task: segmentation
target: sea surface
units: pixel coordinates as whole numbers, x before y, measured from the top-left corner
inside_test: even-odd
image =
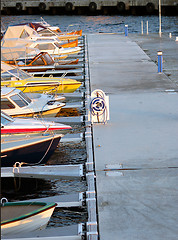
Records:
[[[1,16],[1,28],[6,29],[8,25],[18,24],[19,23],[37,21],[41,21],[41,17],[47,22],[51,25],[60,27],[61,31],[65,31],[74,29],[78,28],[83,29],[83,34],[92,33],[96,33],[100,32],[111,33],[123,32],[126,24],[128,25],[129,33],[141,33],[141,21],[143,21],[144,31],[146,31],[146,23],[148,20],[148,32],[153,33],[159,32],[159,17],[155,15],[134,16],[126,15],[121,15],[107,16],[101,15],[97,16],[71,15],[22,15],[24,16],[16,15],[12,15],[10,16]],[[161,21],[161,26],[162,32],[172,33],[172,35],[178,35],[178,16],[162,16]]]

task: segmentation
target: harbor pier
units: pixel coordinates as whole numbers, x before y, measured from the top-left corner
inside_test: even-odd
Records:
[[[98,229],[100,240],[118,240],[122,239],[129,240],[141,240],[146,239],[158,240],[177,239],[178,233],[177,225],[178,219],[178,210],[177,206],[178,192],[178,163],[177,159],[178,151],[178,113],[177,104],[178,100],[177,73],[177,67],[178,58],[176,54],[178,50],[178,45],[174,38],[170,39],[166,34],[160,39],[158,34],[144,35],[131,35],[125,38],[124,34],[91,34],[87,36],[88,43],[89,65],[89,70],[91,90],[100,89],[104,91],[109,97],[110,101],[109,105],[110,119],[106,124],[98,123],[93,123],[93,147],[96,181],[97,208],[98,220]],[[158,73],[156,61],[157,52],[155,49],[163,51],[163,73]]]
[[[140,8],[142,12],[149,14],[153,14],[158,11],[159,5],[157,0],[137,0],[133,1],[125,0],[115,0],[111,1],[107,0],[99,1],[101,0],[87,0],[83,1],[65,0],[64,1],[58,0],[46,1],[48,0],[27,0],[29,1],[23,0],[21,1],[17,0],[13,1],[1,0],[1,12],[8,14],[15,12],[20,14],[25,11],[29,14],[32,14],[36,12],[46,13],[50,12],[53,14],[58,14],[61,12],[62,14],[67,13],[74,13],[81,14],[85,12],[92,14],[96,13],[100,10],[100,13],[107,14],[111,12],[120,13],[125,13],[130,11],[132,14],[136,14]],[[178,5],[176,0],[166,0],[162,2],[162,10],[176,13],[178,9]]]

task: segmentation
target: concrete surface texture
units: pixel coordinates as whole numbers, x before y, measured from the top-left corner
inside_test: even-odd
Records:
[[[117,34],[104,34],[92,35],[87,35],[88,43],[91,90],[100,89],[104,91],[110,97],[110,121],[106,124],[94,124],[93,128],[97,194],[99,229],[100,239],[103,240],[145,240],[149,239],[156,240],[175,240],[178,236],[178,230],[177,226],[178,218],[178,163],[177,159],[178,153],[178,110],[177,106],[178,98],[177,89],[177,84],[175,80],[175,70],[173,79],[167,77],[165,74],[157,72],[157,65],[136,43],[136,35],[134,39]],[[175,41],[170,41],[172,48],[169,46],[175,59],[177,47]],[[148,44],[152,53],[154,49],[154,40],[152,44]],[[146,38],[139,41],[146,42]]]

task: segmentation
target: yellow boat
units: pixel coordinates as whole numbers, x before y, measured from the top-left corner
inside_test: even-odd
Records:
[[[14,67],[10,65],[3,62],[1,62],[1,86],[12,87],[19,89],[24,92],[54,93],[71,93],[78,89],[81,85],[81,82],[79,81],[68,78],[60,77],[33,77],[28,73],[24,71],[17,67]]]

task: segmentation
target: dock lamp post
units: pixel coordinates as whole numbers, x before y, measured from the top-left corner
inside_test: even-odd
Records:
[[[158,51],[157,53],[158,61],[158,73],[162,73],[163,71],[163,60],[162,51]]]
[[[128,36],[128,25],[125,25],[125,36]]]
[[[161,31],[161,0],[159,0],[159,36],[161,37],[162,32]]]

